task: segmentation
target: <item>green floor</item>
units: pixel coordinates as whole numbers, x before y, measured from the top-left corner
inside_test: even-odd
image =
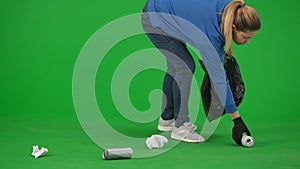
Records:
[[[268,124],[261,122],[252,122],[251,129],[255,131],[256,145],[252,148],[244,148],[235,145],[231,139],[230,134],[231,123],[227,117],[223,119],[213,136],[206,142],[201,144],[181,143],[169,151],[156,157],[122,160],[109,161],[101,158],[102,149],[92,142],[82,130],[76,121],[68,120],[53,119],[31,118],[5,117],[1,119],[1,126],[0,130],[2,135],[0,147],[1,151],[1,167],[6,168],[70,168],[74,169],[79,168],[136,168],[210,168],[214,169],[223,168],[233,168],[258,169],[262,168],[285,169],[300,168],[299,155],[300,144],[299,146],[300,135],[296,125],[296,121],[288,123],[282,123],[273,122]],[[32,146],[36,144],[47,147],[49,151],[46,156],[36,159],[31,154]],[[135,130],[131,128],[131,132],[138,134],[143,130]],[[144,128],[145,132],[153,131],[153,128]],[[139,134],[143,135],[144,132]]]
[[[239,62],[246,87],[245,99],[239,109],[255,140],[255,146],[251,148],[237,147],[231,138],[232,123],[229,117],[223,117],[212,137],[202,144],[180,143],[167,152],[154,157],[123,160],[106,161],[101,158],[103,147],[98,146],[86,133],[80,123],[82,119],[77,118],[74,101],[73,75],[76,62],[80,52],[87,41],[95,32],[112,21],[119,18],[130,14],[139,13],[145,1],[136,0],[128,1],[121,0],[105,2],[95,0],[79,1],[70,1],[48,0],[39,2],[30,0],[24,1],[3,1],[0,6],[0,97],[0,167],[13,169],[22,168],[34,169],[43,168],[48,169],[58,168],[71,169],[82,168],[101,169],[139,168],[146,169],[158,168],[217,169],[296,169],[300,168],[299,158],[300,154],[299,97],[300,93],[299,62],[299,40],[298,28],[300,15],[298,11],[299,1],[293,0],[288,3],[282,2],[276,2],[271,5],[266,1],[245,2],[256,7],[261,16],[262,22],[262,28],[250,44],[242,47],[234,46],[235,55]],[[157,120],[144,124],[124,119],[119,113],[113,102],[111,94],[111,84],[114,71],[123,60],[136,51],[153,47],[145,35],[138,35],[124,39],[114,46],[106,55],[98,70],[95,80],[95,97],[104,117],[113,128],[118,132],[129,137],[145,139],[153,134],[160,134],[156,130]],[[153,89],[160,89],[163,76],[162,72],[154,70],[140,72],[132,81],[128,94],[133,105],[142,112],[150,109],[149,94]],[[44,146],[50,150],[43,158],[35,159],[31,154],[33,145]],[[194,102],[189,106],[198,115],[196,123],[201,131],[204,118],[202,105],[195,111]],[[199,83],[204,75],[199,65],[195,75]],[[108,134],[106,130],[95,130],[99,138]],[[150,151],[143,145],[134,150],[134,155],[140,151]],[[119,142],[123,146],[122,139],[109,140],[106,144]],[[100,47],[110,42],[109,38],[96,45]],[[122,32],[125,27],[119,27],[113,31]],[[155,113],[159,114],[160,108],[157,104]],[[131,24],[125,24],[126,28],[130,28]],[[133,146],[129,142],[125,146]]]

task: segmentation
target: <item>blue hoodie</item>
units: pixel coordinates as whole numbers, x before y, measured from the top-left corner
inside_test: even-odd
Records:
[[[226,112],[231,113],[237,111],[231,89],[223,66],[224,60],[224,50],[225,40],[220,29],[222,14],[225,8],[232,0],[148,0],[148,4],[147,6],[152,26],[159,27],[169,34],[185,42],[190,44],[198,49],[202,57],[208,71],[210,77],[219,96],[221,103],[225,108]],[[194,31],[196,27],[199,31]]]

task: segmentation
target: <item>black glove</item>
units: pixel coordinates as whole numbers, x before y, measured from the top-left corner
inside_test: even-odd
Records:
[[[241,117],[239,117],[233,120],[234,124],[234,126],[232,130],[232,137],[235,142],[239,145],[242,146],[242,142],[241,141],[244,133],[245,133],[249,136],[251,136],[250,132],[247,127],[243,121]]]

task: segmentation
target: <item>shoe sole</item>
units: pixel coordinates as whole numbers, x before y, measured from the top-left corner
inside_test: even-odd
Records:
[[[160,131],[172,131],[173,127],[169,127],[158,125],[158,128],[156,128]],[[195,131],[197,128],[197,126],[195,126],[191,129]]]
[[[160,131],[172,131],[173,127],[169,127],[158,125],[158,128],[156,128]]]
[[[182,137],[172,133],[171,136],[172,139],[186,142],[193,143],[198,143],[206,141],[204,139],[198,140],[193,140]]]

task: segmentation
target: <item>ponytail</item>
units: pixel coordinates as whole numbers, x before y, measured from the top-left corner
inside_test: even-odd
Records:
[[[222,15],[222,20],[220,28],[221,28],[223,35],[225,39],[225,52],[230,55],[233,55],[232,46],[232,42],[233,36],[232,38],[233,29],[233,25],[235,25],[236,29],[243,32],[250,31],[256,31],[260,29],[260,19],[258,13],[253,8],[249,6],[245,6],[245,4],[243,0],[234,0],[228,4],[225,9]]]

